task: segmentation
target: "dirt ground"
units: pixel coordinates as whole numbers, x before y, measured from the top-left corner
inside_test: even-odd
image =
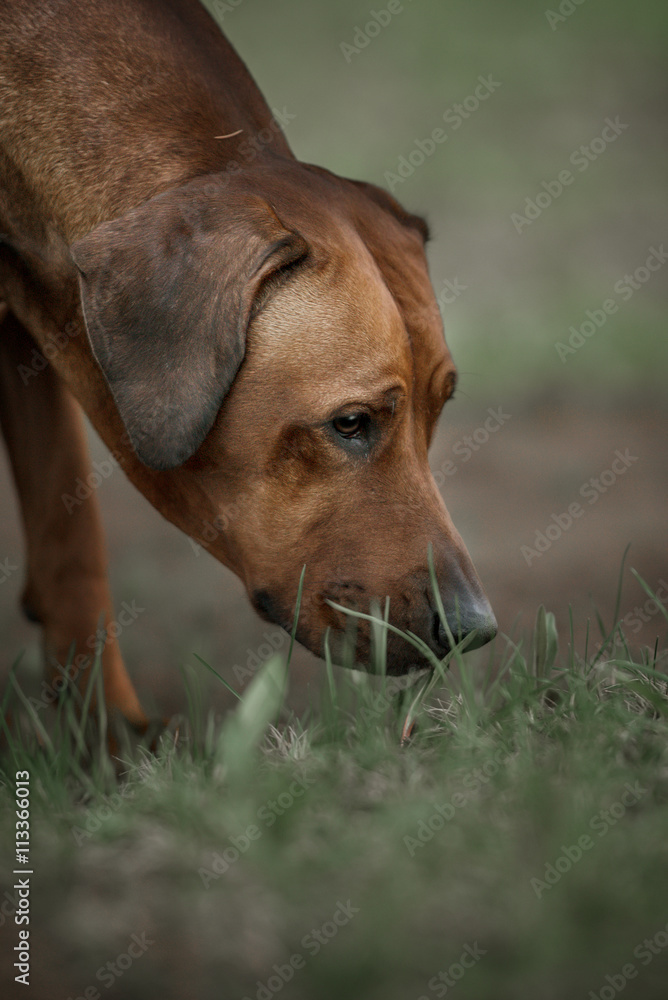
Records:
[[[652,588],[668,595],[666,497],[668,490],[665,414],[641,406],[603,409],[554,401],[532,405],[504,402],[500,396],[486,404],[463,400],[447,406],[431,455],[432,466],[455,524],[465,539],[499,620],[500,632],[516,637],[531,626],[540,602],[555,613],[564,652],[569,644],[569,603],[573,609],[577,647],[582,651],[588,618],[594,642],[599,641],[594,606],[609,626],[612,620],[619,567],[625,547],[630,542],[621,607],[629,636],[637,644],[650,644],[666,635],[665,621],[627,569],[634,566]],[[163,519],[117,470],[98,489],[107,532],[112,582],[117,608],[126,602],[136,609],[135,618],[119,638],[132,674],[148,710],[163,715],[178,712],[186,705],[180,667],[188,664],[203,677],[207,675],[192,654],[199,653],[240,688],[272,646],[287,651],[287,637],[256,618],[237,579]],[[9,569],[0,585],[0,619],[3,673],[23,650],[20,673],[25,683],[39,685],[39,634],[18,612],[24,554],[12,483],[3,453],[0,468],[0,561]],[[294,655],[290,700],[300,710],[323,678],[322,663],[301,648]],[[210,687],[214,704],[222,708],[230,698],[221,686]],[[106,457],[102,444],[91,434],[93,458],[100,461]],[[573,503],[580,505],[577,517],[567,514]],[[498,638],[497,651],[504,649],[505,639]]]

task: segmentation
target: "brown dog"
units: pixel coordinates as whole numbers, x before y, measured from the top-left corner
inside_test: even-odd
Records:
[[[26,611],[43,625],[49,661],[62,665],[75,642],[74,672],[84,673],[101,611],[112,617],[96,496],[76,500],[75,486],[91,474],[79,404],[132,482],[158,510],[241,577],[259,614],[286,627],[292,619],[301,567],[307,565],[297,638],[318,654],[328,629],[341,636],[345,621],[329,600],[368,611],[372,599],[390,597],[390,621],[419,635],[440,656],[449,648],[430,588],[427,558],[429,542],[452,632],[460,638],[477,629],[474,646],[490,640],[497,627],[469,556],[447,513],[428,466],[427,449],[441,409],[457,380],[428,276],[424,248],[427,227],[382,190],[296,161],[246,69],[204,9],[194,0],[15,0],[0,9],[0,299],[4,304],[0,335],[0,414],[23,511],[27,548]],[[102,654],[106,699],[138,725],[145,720],[113,637]],[[388,670],[399,674],[417,661],[414,648],[392,634],[388,643]],[[360,662],[368,656],[369,632],[362,626],[356,645]]]

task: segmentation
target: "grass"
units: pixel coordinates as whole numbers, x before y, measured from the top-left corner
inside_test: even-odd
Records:
[[[560,654],[553,617],[540,608],[531,642],[497,641],[484,676],[474,676],[458,651],[449,666],[401,693],[393,679],[327,668],[329,680],[321,702],[300,719],[280,714],[288,669],[277,655],[261,668],[234,712],[221,721],[203,710],[198,673],[185,671],[189,714],[162,735],[155,753],[121,735],[114,769],[103,748],[108,720],[98,711],[84,728],[66,691],[49,719],[42,723],[14,681],[8,700],[15,702],[2,765],[3,883],[12,886],[15,772],[30,771],[32,995],[152,997],[360,997],[383,1000],[447,996],[517,1000],[599,996],[624,981],[624,996],[665,997],[668,910],[665,897],[668,704],[664,655],[655,649],[632,655],[619,626],[579,655],[571,646]],[[11,890],[3,897],[0,937],[4,949],[17,941]],[[376,657],[382,671],[383,617],[376,618]],[[416,721],[412,736],[399,746],[407,717]],[[100,682],[98,665],[92,668],[88,696]]]

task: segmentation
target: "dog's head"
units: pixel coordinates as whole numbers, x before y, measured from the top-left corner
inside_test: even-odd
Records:
[[[166,513],[241,577],[258,612],[289,628],[302,566],[307,566],[297,638],[319,655],[329,628],[335,650],[346,619],[331,603],[369,612],[374,601],[390,600],[389,622],[417,634],[440,656],[448,650],[448,636],[438,618],[426,554],[431,544],[440,592],[452,633],[459,639],[476,629],[475,646],[493,637],[497,626],[467,551],[451,521],[428,466],[427,451],[441,409],[455,388],[456,372],[445,341],[425,259],[426,226],[378,187],[339,179],[326,171],[284,160],[241,176],[218,175],[201,178],[158,196],[118,220],[104,223],[72,246],[79,271],[83,308],[91,344],[139,460],[165,478]],[[421,659],[405,641],[390,633],[387,661],[390,672],[403,672]],[[368,658],[369,627],[358,629],[357,657]]]

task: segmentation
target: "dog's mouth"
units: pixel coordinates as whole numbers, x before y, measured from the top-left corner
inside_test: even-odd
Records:
[[[323,657],[325,653],[323,637],[327,634],[337,636],[343,627],[345,631],[346,623],[341,621],[342,615],[329,607],[323,595],[318,595],[317,601],[319,622],[314,626],[308,619],[303,600],[300,607],[295,634],[296,641],[318,657]],[[282,600],[266,589],[257,589],[251,593],[251,601],[255,610],[264,620],[281,628],[290,636],[295,626],[294,608],[291,615]],[[338,641],[333,639],[333,645],[338,646]]]
[[[345,582],[322,590],[309,604],[317,609],[317,621],[315,625],[310,620],[302,603],[295,636],[298,643],[323,660],[328,654],[336,665],[364,671],[398,676],[432,669],[430,665],[406,639],[390,630],[386,630],[383,651],[379,651],[373,637],[373,626],[367,617],[357,617],[356,611],[365,616],[373,611],[363,596],[365,589],[362,584]],[[280,627],[290,635],[294,627],[294,616],[289,615],[283,602],[267,589],[259,588],[252,592],[251,601],[258,614],[265,620]]]
[[[338,579],[327,581],[323,588],[302,591],[295,637],[300,644],[321,659],[330,659],[337,665],[368,672],[401,675],[433,668],[435,655],[440,661],[449,653],[453,636],[456,643],[465,640],[461,648],[467,652],[483,646],[493,638],[498,629],[488,603],[472,602],[452,610],[446,601],[446,615],[452,631],[443,626],[428,592],[423,590],[416,597],[404,589],[395,594],[394,607],[390,609],[388,627],[383,627],[385,602],[372,599],[366,586],[357,580]],[[273,589],[258,587],[251,592],[251,603],[262,618],[292,634],[295,616],[294,597],[288,602]]]
[[[293,623],[281,603],[271,592],[265,589],[254,590],[251,596],[251,602],[254,608],[261,617],[268,622],[279,626],[289,633],[292,633]]]

